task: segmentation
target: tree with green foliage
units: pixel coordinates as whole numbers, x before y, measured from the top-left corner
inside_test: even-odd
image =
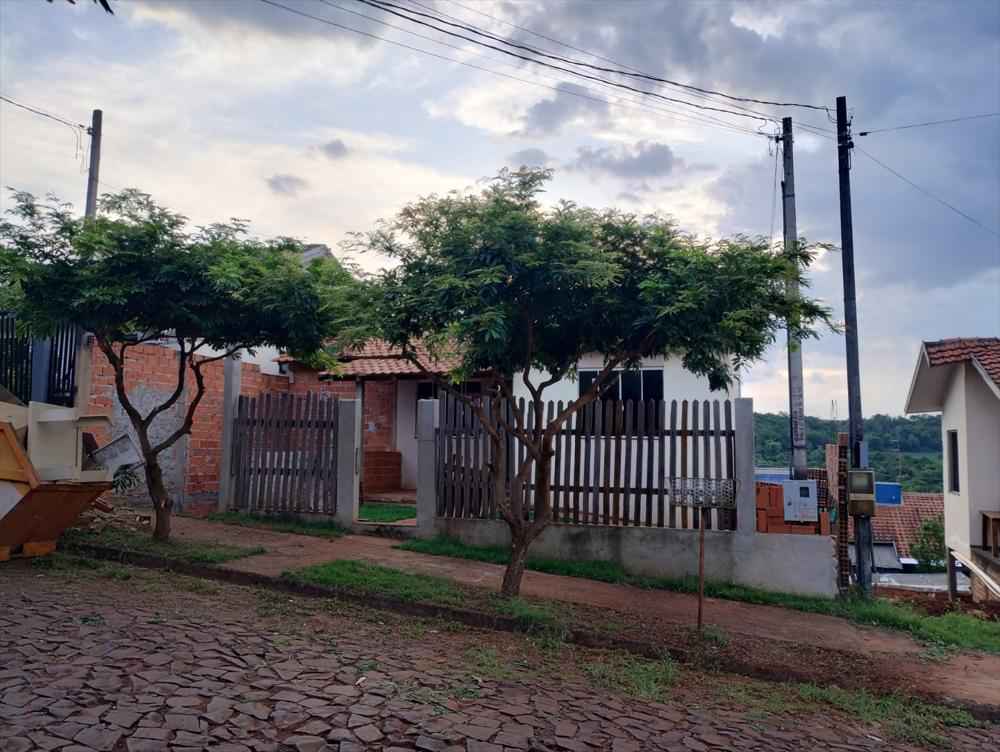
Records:
[[[249,237],[246,223],[238,220],[189,231],[186,218],[157,205],[149,195],[132,190],[103,197],[99,215],[91,220],[73,215],[68,205],[38,201],[28,193],[14,192],[10,219],[0,223],[0,302],[36,334],[44,336],[69,320],[91,333],[113,369],[117,399],[135,431],[144,464],[145,479],[155,512],[154,538],[169,538],[172,501],[165,485],[159,455],[190,432],[197,409],[205,393],[205,366],[245,350],[271,345],[308,356],[320,350],[325,339],[351,319],[358,285],[350,272],[332,259],[317,260],[305,268],[299,258],[300,245],[289,239],[262,241]],[[125,371],[131,351],[142,343],[169,340],[178,353],[176,384],[162,402],[143,414],[126,391]],[[187,396],[181,423],[156,441],[150,435],[154,422]]]
[[[928,572],[941,570],[947,557],[943,519],[939,516],[923,521],[917,531],[915,540],[911,548],[911,553],[917,560],[920,571]]]
[[[555,435],[572,416],[597,399],[617,369],[636,369],[644,357],[679,353],[688,370],[706,377],[714,390],[730,385],[735,370],[760,357],[789,318],[799,322],[792,335],[796,340],[811,334],[816,323],[828,321],[828,312],[814,300],[788,298],[784,281],[812,261],[812,250],[802,245],[793,258],[771,251],[766,241],[741,237],[709,243],[682,232],[668,219],[584,208],[566,201],[547,208],[538,200],[552,173],[547,170],[502,171],[480,194],[425,197],[405,207],[396,218],[355,239],[359,248],[384,254],[398,263],[378,277],[379,300],[373,320],[381,335],[419,368],[425,368],[414,353],[418,341],[435,353],[451,352],[461,363],[440,385],[470,407],[484,427],[499,463],[505,463],[503,432],[513,433],[526,448],[526,460],[516,468],[516,482],[498,492],[498,511],[511,530],[511,558],[501,585],[503,595],[518,594],[528,548],[551,521],[550,466]],[[604,364],[591,387],[547,422],[542,405],[546,388],[573,375],[582,355],[595,352],[604,354]],[[500,410],[503,401],[512,401],[513,379],[523,379],[534,407],[531,423],[516,409],[509,421]],[[470,398],[455,386],[475,374],[487,374],[490,386],[481,400]],[[526,486],[534,466],[534,496],[530,511],[518,489]]]

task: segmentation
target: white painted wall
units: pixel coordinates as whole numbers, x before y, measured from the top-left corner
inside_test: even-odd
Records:
[[[397,384],[396,429],[396,448],[401,454],[401,484],[404,489],[416,489],[417,477],[417,464],[418,448],[416,436],[416,405],[417,381],[399,380]]]
[[[970,541],[972,545],[982,545],[982,511],[1000,511],[1000,400],[973,364],[967,363],[965,367],[967,414],[966,418],[968,435],[965,451],[966,479],[968,490]]]
[[[679,399],[734,399],[741,396],[738,380],[729,391],[711,392],[707,378],[698,376],[684,368],[680,357],[676,356],[667,357],[657,356],[641,360],[642,369],[662,368],[664,381],[664,400]],[[578,397],[578,382],[569,378],[565,378],[546,389],[543,395],[543,399],[555,401],[571,401]],[[604,364],[603,356],[598,353],[585,355],[578,363],[578,370],[601,369]],[[513,389],[515,397],[529,399],[530,394],[520,375],[514,379]],[[547,374],[533,368],[529,375],[532,381],[536,386],[547,378]]]
[[[946,392],[942,417],[943,477],[945,521],[945,534],[947,546],[968,556],[970,543],[968,466],[967,455],[968,439],[966,393],[966,373],[964,365],[954,367],[954,372]],[[949,474],[948,431],[957,431],[959,448],[959,493],[949,491]]]
[[[944,450],[944,497],[946,542],[949,547],[969,556],[970,545],[981,545],[981,511],[1000,511],[1000,401],[973,364],[964,363],[955,367],[946,395],[942,417],[942,438]],[[959,492],[949,492],[949,472],[948,433],[951,429],[958,432]]]

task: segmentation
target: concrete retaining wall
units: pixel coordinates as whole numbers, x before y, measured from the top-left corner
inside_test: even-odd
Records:
[[[774,591],[832,597],[837,594],[833,539],[828,536],[809,536],[778,534],[759,534],[745,535],[731,532],[705,531],[705,558],[706,578],[713,581],[730,582]],[[634,574],[675,578],[698,575],[698,535],[696,531],[661,528],[552,525],[548,527],[532,545],[530,555],[543,558],[612,561]],[[504,521],[436,518],[433,530],[420,531],[422,535],[449,535],[471,545],[507,546],[510,542],[509,528]]]

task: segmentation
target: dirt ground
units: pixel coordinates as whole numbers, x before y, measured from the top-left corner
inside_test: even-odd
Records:
[[[717,673],[678,669],[661,697],[636,695],[650,679],[636,684],[607,683],[608,670],[622,657],[545,640],[475,630],[368,610],[337,601],[302,598],[115,565],[52,567],[19,562],[3,566],[0,590],[0,750],[22,752],[57,749],[141,752],[185,748],[270,752],[288,750],[502,752],[577,750],[700,752],[725,749],[781,751],[826,750],[996,749],[1000,743],[1000,726],[946,729],[941,739],[906,739],[907,729],[865,722],[831,707],[801,701],[794,689]]]
[[[705,606],[705,621],[734,638],[724,650],[731,664],[744,665],[749,674],[924,696],[934,699],[1000,708],[1000,656],[952,652],[940,656],[903,633],[860,626],[836,617],[709,598]],[[267,552],[228,563],[227,568],[275,576],[291,569],[339,559],[361,560],[407,571],[447,577],[461,584],[498,591],[503,567],[484,563],[432,556],[396,549],[397,540],[354,534],[331,540],[226,525],[187,518],[176,518],[173,533],[179,539],[264,547]],[[687,594],[649,590],[535,572],[525,572],[521,593],[527,597],[568,603],[584,622],[599,624],[613,621],[622,636],[661,644],[669,648],[683,648],[696,617],[697,599]]]

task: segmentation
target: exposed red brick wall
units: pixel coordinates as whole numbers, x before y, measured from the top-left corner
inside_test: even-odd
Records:
[[[335,380],[320,380],[318,371],[313,370],[292,364],[292,378],[289,383],[288,391],[294,395],[317,394],[327,394],[343,399],[356,399],[356,385],[354,380],[341,379]]]
[[[222,443],[224,363],[220,360],[208,364],[202,368],[206,390],[195,412],[191,433],[187,438],[187,450],[183,489],[186,496],[193,497],[211,496],[218,493]],[[125,387],[130,392],[139,385],[158,388],[168,394],[177,384],[178,351],[151,343],[128,348],[126,352],[125,367]],[[91,387],[87,402],[87,414],[112,416],[117,399],[114,383],[114,371],[95,343],[91,346]],[[289,379],[283,375],[262,374],[258,365],[245,362],[241,364],[241,394],[253,396],[271,392],[281,393],[289,391]],[[194,376],[188,373],[183,406],[188,407],[195,394]],[[103,429],[95,432],[99,444],[115,438]]]
[[[365,453],[377,451],[390,451],[395,449],[395,416],[397,384],[395,380],[364,381],[362,432],[362,442]]]
[[[362,486],[364,493],[370,493],[399,490],[401,484],[401,453],[397,451],[378,451],[366,450],[364,454]]]

